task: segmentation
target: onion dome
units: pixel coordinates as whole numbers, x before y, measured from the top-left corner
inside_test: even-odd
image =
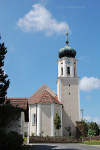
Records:
[[[66,57],[70,57],[75,58],[76,54],[76,52],[73,48],[69,47],[68,42],[69,44],[68,37],[68,33],[66,33],[67,37],[66,42],[66,46],[65,47],[60,49],[59,52],[59,58]]]

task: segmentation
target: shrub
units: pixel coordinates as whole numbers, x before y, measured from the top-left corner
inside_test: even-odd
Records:
[[[11,131],[7,134],[6,144],[7,142],[6,147],[7,145],[6,150],[20,150],[22,146],[23,142],[23,139],[22,135],[18,134],[17,132]]]
[[[74,138],[74,136],[71,136],[71,140],[75,139]]]
[[[6,133],[4,129],[0,128],[0,150],[6,150],[6,142],[5,144],[6,138]]]

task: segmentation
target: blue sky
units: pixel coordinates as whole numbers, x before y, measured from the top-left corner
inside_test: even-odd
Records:
[[[41,86],[45,83],[54,91],[56,92],[57,68],[57,62],[59,49],[65,46],[66,34],[66,25],[69,33],[69,45],[77,51],[78,67],[78,75],[80,78],[80,105],[84,110],[84,117],[89,121],[95,121],[100,124],[100,66],[100,52],[99,48],[100,40],[100,0],[37,0],[1,0],[0,3],[0,32],[2,37],[1,42],[5,42],[8,52],[6,56],[4,70],[8,75],[10,79],[10,85],[7,96],[10,97],[29,97]]]

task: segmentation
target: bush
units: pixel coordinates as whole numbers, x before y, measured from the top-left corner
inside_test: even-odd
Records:
[[[11,131],[7,134],[7,140],[6,138],[7,145],[6,143],[7,147],[6,150],[20,150],[22,146],[23,142],[23,138],[22,135],[18,134],[17,132]]]
[[[21,150],[23,142],[23,140],[22,135],[18,134],[17,132],[11,131],[7,133],[4,131],[6,130],[0,129],[0,150]]]
[[[6,150],[6,142],[5,144],[6,138],[6,133],[4,129],[0,128],[0,150]]]

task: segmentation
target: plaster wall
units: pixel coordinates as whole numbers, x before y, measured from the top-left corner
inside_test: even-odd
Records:
[[[62,77],[60,76],[65,77],[76,77],[77,75],[77,59],[73,58],[71,58],[63,57],[62,59],[58,59],[57,64],[58,62],[58,77]],[[68,74],[67,73],[67,67],[70,67],[70,75]],[[69,66],[67,63],[68,60],[71,60],[71,64]],[[61,68],[63,68],[63,76],[61,73]],[[74,67],[75,69],[75,75],[74,72]]]
[[[24,132],[26,132],[28,136],[28,123],[29,122],[24,122]]]
[[[45,135],[51,136],[51,105],[41,105],[41,116],[42,120],[41,118],[42,126],[42,131],[40,132],[43,132],[43,136],[47,136]]]
[[[76,129],[75,125],[75,121],[80,121],[80,105],[79,101],[80,103],[79,96],[79,85],[78,85],[79,83],[78,82],[79,78],[74,78],[68,77],[70,78],[66,77],[68,78],[64,77],[61,77],[57,79],[60,80],[61,84],[60,85],[61,92],[60,90],[61,94],[60,92],[61,96],[61,102],[63,105],[63,114],[62,118],[63,120],[63,135],[66,135],[67,133],[65,128],[68,126],[72,126],[71,127],[72,134],[75,134]],[[58,81],[57,83],[59,83]],[[59,86],[58,84],[57,86]]]
[[[31,136],[33,132],[36,136],[36,125],[32,125],[32,115],[35,114],[36,114],[36,105],[30,105],[30,114],[28,115],[30,115],[29,119],[30,117],[29,123],[30,121],[29,125],[30,127],[30,131],[29,135]]]

